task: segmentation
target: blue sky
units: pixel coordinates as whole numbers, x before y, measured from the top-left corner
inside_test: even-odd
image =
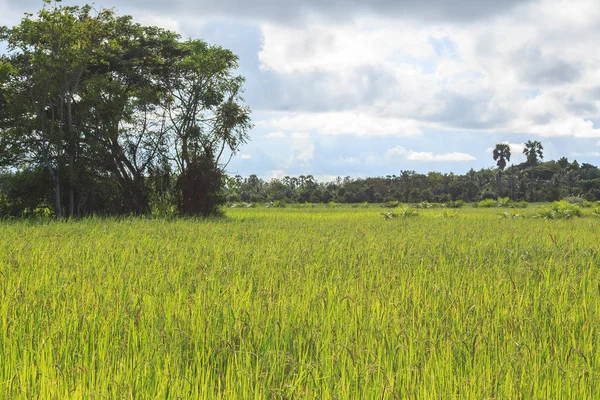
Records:
[[[503,141],[512,145],[514,162],[522,162],[521,144],[529,139],[542,141],[546,159],[567,158],[597,164],[600,157],[600,52],[596,51],[600,38],[600,2],[593,0],[534,0],[528,1],[462,0],[425,0],[418,2],[403,0],[307,0],[303,2],[282,2],[278,0],[171,0],[96,0],[95,7],[115,7],[120,14],[132,14],[140,23],[160,26],[231,49],[240,57],[239,73],[247,77],[245,100],[252,109],[254,125],[250,141],[228,166],[228,172],[243,175],[256,174],[264,178],[310,173],[324,180],[336,176],[382,176],[406,170],[464,173],[468,170],[494,166],[490,148]],[[16,24],[23,12],[35,12],[42,4],[36,0],[0,0],[0,25]],[[65,0],[62,4],[82,4]]]

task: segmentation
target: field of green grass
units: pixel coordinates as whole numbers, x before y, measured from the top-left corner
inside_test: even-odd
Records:
[[[600,393],[600,220],[586,211],[585,217],[566,220],[504,217],[499,209],[420,210],[417,217],[382,218],[382,208],[318,208],[306,209],[228,209],[224,218],[208,220],[95,219],[67,222],[22,221],[0,222],[0,399],[314,399],[598,399]],[[534,208],[512,212],[534,214]]]

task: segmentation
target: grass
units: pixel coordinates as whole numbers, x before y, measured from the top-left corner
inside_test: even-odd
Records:
[[[73,222],[4,222],[0,231],[0,398],[15,399],[115,398],[122,399],[190,398],[199,399],[321,398],[325,399],[374,398],[513,399],[592,399],[600,397],[600,221],[589,213],[574,220],[504,219],[498,209],[462,209],[445,218],[441,209],[421,210],[416,218],[383,219],[381,208],[319,208],[227,209],[227,218],[211,220],[91,219]]]

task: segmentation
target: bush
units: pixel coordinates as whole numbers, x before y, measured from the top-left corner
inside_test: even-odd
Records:
[[[585,200],[584,198],[577,196],[568,196],[570,197],[566,197],[562,200],[570,204],[575,204],[579,206],[582,206]]]
[[[277,200],[271,203],[270,203],[273,208],[285,208],[287,205],[285,200]]]
[[[399,207],[400,204],[399,201],[395,201],[396,200],[392,201],[388,201],[382,205],[382,207],[387,208],[395,208]]]
[[[523,209],[528,207],[529,203],[525,201],[520,201],[516,202],[513,202],[509,203],[508,207],[511,208],[516,208]]]
[[[481,201],[477,203],[477,207],[480,208],[489,208],[496,207],[496,201],[493,199],[490,198],[482,200]]]
[[[332,201],[327,204],[328,209],[329,208],[337,208],[341,205],[340,204]]]
[[[167,193],[159,194],[157,193],[151,197],[150,202],[150,207],[151,215],[155,217],[162,218],[174,217],[177,213],[177,206],[171,195]]]
[[[596,201],[589,201],[585,200],[584,202],[583,200],[582,206],[585,208],[591,208],[598,204]]]
[[[414,217],[418,216],[418,211],[415,209],[411,207],[399,207],[392,211],[383,214],[384,219],[394,219],[404,217]]]
[[[12,204],[9,201],[7,196],[3,194],[0,194],[0,218],[7,217],[11,215]]]
[[[461,208],[464,206],[465,202],[462,200],[458,200],[454,201],[451,201],[447,203],[446,202],[446,207],[449,208]]]
[[[589,202],[595,202],[597,199],[593,192],[589,192],[585,194],[585,200]]]
[[[557,202],[555,202],[549,207],[540,212],[537,216],[546,219],[569,219],[575,217],[580,217],[584,214],[582,210],[579,206],[570,203],[564,200]]]
[[[521,214],[514,213],[508,212],[506,211],[501,214],[499,218],[512,219],[526,218],[525,217],[525,215]]]

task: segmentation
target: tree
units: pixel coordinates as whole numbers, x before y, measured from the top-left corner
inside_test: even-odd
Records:
[[[168,75],[165,87],[168,95],[164,105],[169,125],[173,133],[171,137],[171,146],[175,151],[174,160],[183,178],[181,189],[184,200],[182,211],[187,214],[198,214],[198,209],[190,206],[195,199],[204,198],[199,185],[186,185],[194,179],[187,176],[195,174],[199,165],[209,166],[214,173],[209,175],[214,178],[222,174],[230,159],[248,139],[248,132],[251,127],[249,108],[243,105],[242,88],[245,81],[243,77],[234,75],[233,71],[238,67],[238,57],[230,51],[217,46],[211,46],[200,40],[189,40],[178,45],[182,56]],[[205,210],[200,213],[206,213],[212,210]],[[209,203],[202,203],[208,208]],[[219,187],[223,185],[215,182]],[[215,204],[209,207],[214,208]]]
[[[229,160],[247,140],[250,127],[250,109],[244,105],[242,97],[244,78],[234,74],[239,59],[231,51],[196,40],[182,40],[178,34],[159,28],[139,25],[128,16],[119,17],[111,10],[94,11],[90,6],[66,7],[44,0],[45,4],[35,17],[29,13],[16,27],[0,29],[0,41],[6,41],[8,53],[0,59],[0,166],[14,169],[44,166],[54,183],[56,216],[63,216],[63,204],[67,204],[67,216],[79,215],[87,200],[109,188],[111,208],[123,213],[143,214],[149,211],[150,191],[154,190],[148,175],[167,163],[176,168],[181,176],[178,187],[185,201],[180,202],[183,212],[194,214],[210,212],[221,199],[216,193],[224,186],[223,173]]]
[[[533,201],[533,188],[534,168],[540,160],[543,160],[543,149],[542,144],[538,141],[532,141],[530,140],[525,143],[525,146],[523,150],[523,154],[527,157],[527,165],[530,166],[530,201]]]
[[[493,160],[497,161],[498,171],[498,196],[501,196],[502,190],[502,172],[505,168],[508,161],[510,161],[511,155],[511,151],[509,145],[505,143],[496,144],[496,145],[493,151]]]

